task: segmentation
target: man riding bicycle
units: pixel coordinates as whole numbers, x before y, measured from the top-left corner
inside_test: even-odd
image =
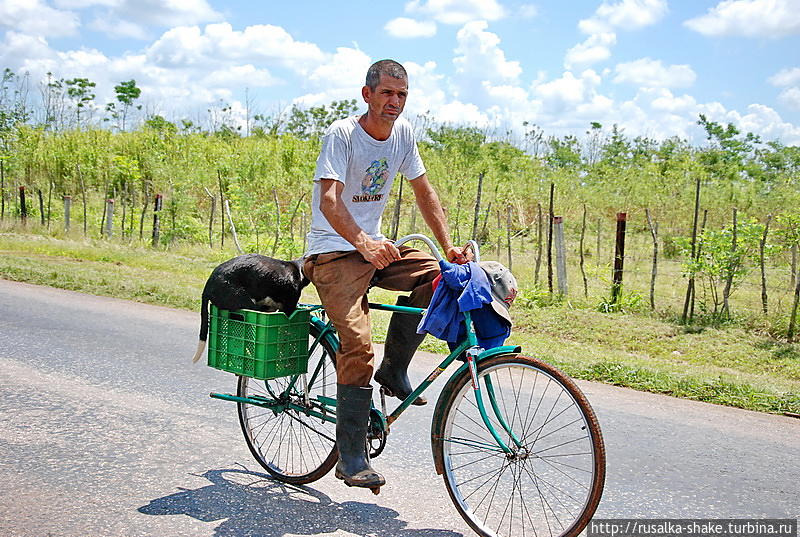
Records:
[[[315,171],[312,201],[312,219],[303,271],[316,287],[323,306],[338,332],[341,347],[337,353],[337,405],[336,442],[340,454],[335,475],[350,486],[373,488],[385,484],[384,478],[372,468],[365,447],[372,395],[373,357],[367,291],[372,285],[391,290],[410,292],[408,297],[400,296],[397,304],[423,308],[429,304],[433,291],[431,283],[441,270],[432,256],[410,247],[397,247],[380,233],[380,223],[395,175],[399,173],[409,178],[420,212],[451,262],[467,262],[463,249],[453,246],[441,204],[427,177],[409,122],[401,117],[408,93],[408,76],[403,66],[392,60],[381,60],[369,68],[361,95],[368,106],[367,114],[335,121],[325,133]],[[385,344],[384,358],[374,378],[388,393],[404,400],[412,391],[406,372],[411,359],[424,336],[416,333],[419,316],[394,313],[390,321]],[[420,396],[413,404],[422,405],[427,402]]]

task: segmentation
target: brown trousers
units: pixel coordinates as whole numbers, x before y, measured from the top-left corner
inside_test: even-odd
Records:
[[[324,253],[310,256],[306,259],[303,271],[315,286],[325,309],[338,333],[341,348],[337,354],[337,381],[341,384],[360,386],[370,385],[374,367],[374,357],[367,293],[369,287],[374,286],[395,291],[411,291],[409,302],[411,306],[423,308],[429,305],[433,293],[431,282],[440,272],[438,262],[430,255],[409,247],[400,246],[401,259],[379,270],[365,260],[357,251]]]

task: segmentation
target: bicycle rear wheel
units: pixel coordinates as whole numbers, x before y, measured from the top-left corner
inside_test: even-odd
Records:
[[[515,354],[508,354],[486,359],[479,364],[478,375],[485,408],[494,427],[513,454],[504,453],[486,427],[478,409],[469,371],[465,371],[445,388],[437,407],[443,417],[434,423],[433,438],[434,457],[439,461],[447,490],[461,516],[479,536],[576,536],[588,523],[594,513],[602,495],[605,473],[605,451],[601,432],[594,413],[587,400],[572,380],[557,369],[536,359]]]
[[[277,410],[240,402],[238,406],[239,421],[248,447],[255,458],[271,475],[284,482],[295,484],[303,484],[312,482],[327,474],[336,462],[335,424],[296,409],[279,406]],[[271,403],[285,404],[289,403],[324,414],[330,411],[315,399],[318,395],[336,399],[335,354],[328,343],[322,339],[310,356],[307,375],[308,405],[306,401],[303,378],[283,377],[264,381],[239,376],[237,396],[259,398]],[[313,324],[310,329],[310,345],[316,340],[319,331]],[[286,390],[293,380],[294,384],[291,390]]]

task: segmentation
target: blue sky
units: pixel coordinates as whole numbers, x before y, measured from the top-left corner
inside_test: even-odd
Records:
[[[546,135],[582,134],[594,120],[608,129],[616,122],[627,134],[661,138],[677,135],[701,144],[704,138],[695,123],[699,114],[789,144],[800,144],[800,0],[612,0],[608,1],[428,0],[382,3],[362,1],[224,2],[205,0],[0,0],[0,65],[31,74],[34,85],[50,70],[58,77],[86,76],[97,83],[98,104],[112,100],[114,84],[133,77],[141,88],[145,112],[202,120],[207,108],[229,104],[240,122],[245,116],[245,87],[252,113],[278,114],[293,104],[318,105],[336,99],[359,98],[365,70],[372,61],[389,57],[405,63],[410,75],[409,117],[427,112],[436,121],[480,126],[496,133],[524,131],[523,122],[539,126]]]

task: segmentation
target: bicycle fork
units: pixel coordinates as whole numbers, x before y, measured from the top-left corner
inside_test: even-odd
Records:
[[[486,393],[491,405],[493,414],[502,428],[509,435],[513,448],[504,441],[493,424],[485,405],[477,370],[477,358],[483,350],[475,345],[465,351],[473,389],[480,415],[485,425],[500,449],[509,457],[514,457],[523,449],[523,444],[513,431],[503,416],[498,405],[492,381],[488,373],[484,378]]]

